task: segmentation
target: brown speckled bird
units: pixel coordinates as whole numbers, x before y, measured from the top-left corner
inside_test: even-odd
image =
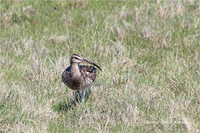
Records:
[[[62,74],[62,80],[66,86],[67,86],[73,90],[75,90],[76,91],[75,96],[76,96],[76,100],[80,102],[85,102],[85,100],[87,100],[91,91],[90,88],[91,85],[94,81],[96,77],[96,73],[97,69],[94,66],[95,66],[100,70],[102,69],[96,64],[92,62],[87,60],[76,54],[73,54],[71,57],[70,66],[66,68],[64,72]],[[83,63],[81,62],[86,62],[93,65],[93,66],[79,65],[79,63]]]

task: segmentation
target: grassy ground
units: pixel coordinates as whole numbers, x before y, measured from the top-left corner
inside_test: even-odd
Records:
[[[93,131],[100,132],[131,132],[135,131],[140,132],[200,132],[200,17],[200,1],[196,0],[173,1],[166,1],[158,0],[153,1],[111,2],[94,2],[90,1],[84,2],[77,1],[77,2],[54,1],[40,2],[31,1],[27,2],[5,1],[1,1],[0,8],[1,13],[0,20],[0,117],[0,131],[23,132],[69,132],[74,131],[79,132]],[[65,68],[69,65],[70,56],[75,53],[83,56],[83,57],[96,63],[102,68],[103,72],[99,72],[96,80],[92,88],[92,92],[87,102],[76,106],[70,106],[70,102],[73,97],[73,91],[68,88],[62,83],[61,74]]]

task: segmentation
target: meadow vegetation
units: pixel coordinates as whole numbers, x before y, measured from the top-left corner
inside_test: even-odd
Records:
[[[196,0],[169,0],[165,1],[161,0],[121,1],[85,1],[14,1],[0,1],[0,114],[0,131],[5,132],[108,132],[200,132],[200,14],[200,1]],[[69,64],[70,56],[75,53],[78,54],[89,60],[94,61],[102,68],[102,72],[98,72],[96,80],[92,87],[92,92],[88,101],[84,103],[74,106],[69,103],[73,98],[73,91],[68,88],[62,83],[61,74]]]

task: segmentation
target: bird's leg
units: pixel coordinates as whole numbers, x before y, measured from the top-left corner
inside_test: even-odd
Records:
[[[83,102],[84,103],[86,99],[84,98],[86,98],[86,94],[85,89],[83,90],[78,91],[79,97],[79,101],[77,102]]]
[[[84,102],[82,103],[86,102],[89,97],[89,96],[91,92],[90,86],[89,88],[87,88],[83,90],[79,90],[75,92],[75,95],[76,101],[80,103],[80,102]]]
[[[87,101],[91,92],[91,90],[89,86],[88,88],[87,88],[83,90],[81,91],[83,91],[83,95],[81,96],[83,96],[82,99],[83,102]]]
[[[82,90],[82,93],[81,102],[83,102],[84,104],[85,100],[85,90],[86,89]]]
[[[91,92],[91,88],[89,86],[86,90],[86,99],[88,99]]]
[[[83,102],[85,102],[85,90],[79,90],[75,93],[79,93],[75,95],[76,97],[76,101],[80,103]]]
[[[81,92],[79,90],[74,92],[75,99],[78,103],[82,102],[80,100],[82,96],[81,97]]]
[[[80,103],[82,100],[82,96],[81,91],[78,90],[78,100],[76,100]]]

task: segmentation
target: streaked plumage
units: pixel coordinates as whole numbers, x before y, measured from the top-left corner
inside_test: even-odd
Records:
[[[91,85],[94,81],[96,77],[96,75],[97,69],[94,67],[95,66],[101,70],[99,66],[92,62],[88,61],[84,59],[80,56],[76,54],[73,54],[71,57],[70,66],[66,68],[64,72],[62,74],[62,79],[65,85],[72,89],[73,90],[77,91],[80,98],[80,101],[84,101],[86,97],[87,98],[88,98],[90,91],[90,87]],[[80,65],[78,64],[82,62],[86,62],[91,64],[94,66],[92,66]]]
[[[89,66],[79,65],[79,68],[81,75],[80,77],[74,77],[71,71],[69,70],[71,70],[71,66],[67,67],[65,71],[64,71],[62,75],[62,79],[65,85],[72,89],[73,90],[82,90],[86,88],[91,85],[91,83],[95,80],[96,76],[96,73],[97,69],[95,67],[91,66]]]

